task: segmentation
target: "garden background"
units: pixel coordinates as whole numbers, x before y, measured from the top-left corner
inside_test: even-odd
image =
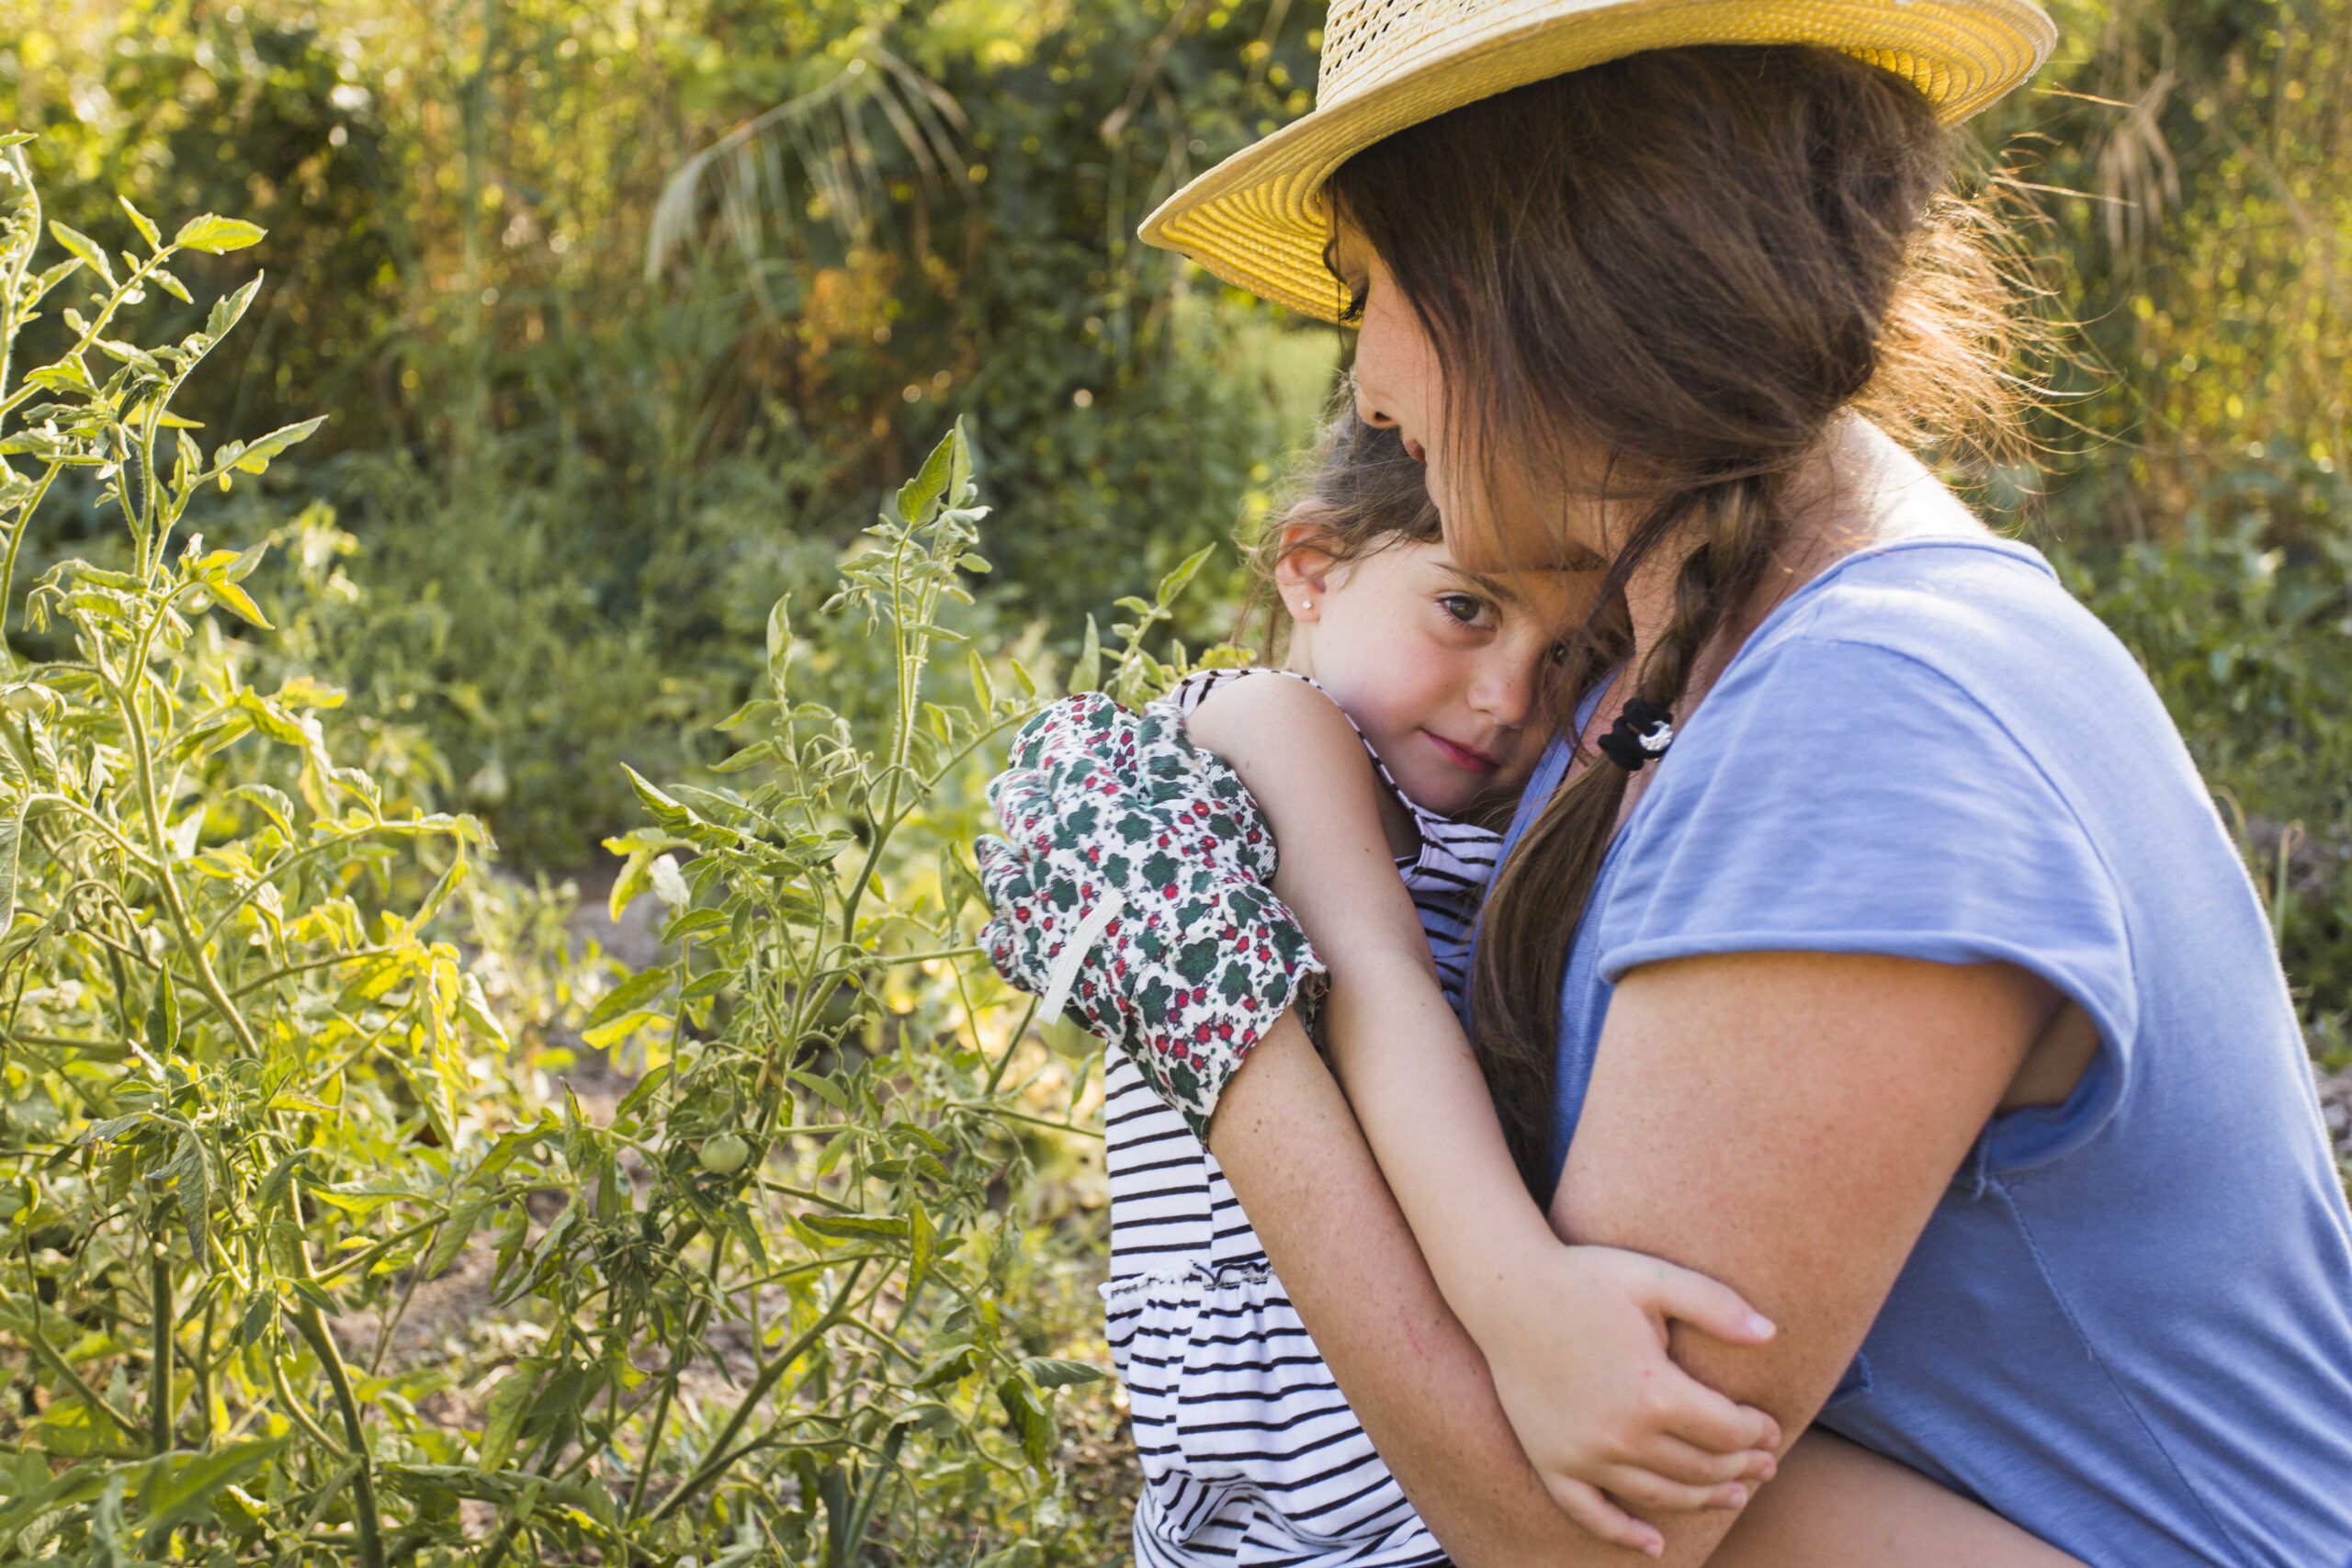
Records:
[[[1345,335],[1251,301],[1131,235],[1183,179],[1308,107],[1323,9],[1312,0],[0,0],[0,132],[10,131],[0,412],[7,669],[0,688],[0,1553],[96,1561],[1117,1562],[1131,1469],[1092,1297],[1106,1229],[1087,1042],[1033,1023],[969,953],[981,908],[962,860],[995,746],[1037,700],[1086,685],[1139,694],[1228,631],[1241,592],[1235,538],[1266,515],[1346,362]],[[2184,728],[2272,912],[2337,1138],[2352,1134],[2352,8],[2340,0],[2061,0],[2058,59],[1972,134],[1970,186],[2007,218],[2058,350],[2018,367],[2048,389],[2030,458],[1951,470],[1990,516],[2041,547],[2142,658]]]

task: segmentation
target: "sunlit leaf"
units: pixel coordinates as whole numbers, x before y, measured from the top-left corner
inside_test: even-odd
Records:
[[[249,247],[265,237],[266,231],[250,222],[207,213],[188,220],[174,237],[173,244],[176,247],[199,250],[216,254]]]
[[[151,248],[158,246],[161,241],[160,231],[154,223],[137,209],[127,196],[119,196],[118,200],[143,239]]]
[[[117,287],[113,271],[101,247],[81,232],[61,222],[53,220],[49,225],[52,236],[74,256],[96,273],[109,289]]]

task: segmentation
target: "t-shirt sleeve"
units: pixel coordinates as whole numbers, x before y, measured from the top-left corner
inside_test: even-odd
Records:
[[[1910,657],[1866,643],[1793,637],[1754,664],[1739,660],[1686,728],[1633,820],[1600,932],[1601,975],[1612,983],[1641,965],[1676,958],[1744,952],[1789,951],[1883,954],[1954,964],[2006,960],[2040,975],[2081,1006],[2098,1026],[2103,1046],[2083,1082],[2063,1106],[2017,1112],[1996,1122],[1986,1154],[2008,1168],[2054,1156],[2091,1135],[2113,1110],[2130,1073],[2137,1010],[2131,946],[2115,879],[2076,814],[2006,726],[1951,678]]]

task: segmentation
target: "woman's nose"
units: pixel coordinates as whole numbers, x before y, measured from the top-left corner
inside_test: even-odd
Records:
[[[1371,394],[1359,383],[1354,389],[1354,400],[1357,417],[1365,423],[1379,428],[1394,428],[1397,422],[1381,408]]]

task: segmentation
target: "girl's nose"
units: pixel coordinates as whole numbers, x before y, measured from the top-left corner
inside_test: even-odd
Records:
[[[1529,660],[1518,653],[1486,663],[1470,692],[1471,706],[1505,728],[1520,728],[1530,720],[1534,702],[1536,682]]]

